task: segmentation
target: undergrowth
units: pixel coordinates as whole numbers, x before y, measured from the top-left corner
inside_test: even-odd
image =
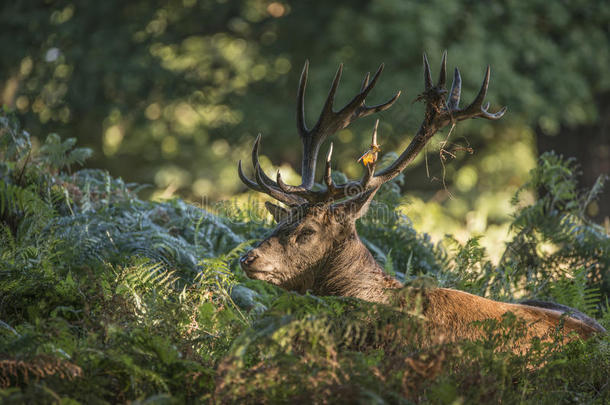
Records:
[[[0,119],[0,400],[4,403],[289,403],[603,403],[610,399],[610,339],[606,336],[568,343],[534,343],[526,353],[514,354],[513,342],[525,333],[525,326],[509,314],[500,322],[481,322],[486,338],[479,341],[437,346],[426,345],[420,319],[393,308],[343,297],[318,297],[287,292],[265,283],[247,279],[235,262],[241,253],[270,230],[270,223],[249,221],[250,207],[212,213],[176,199],[168,202],[140,201],[137,187],[100,170],[76,169],[91,153],[75,146],[75,142],[50,135],[38,150],[33,148],[28,135],[10,115]],[[371,214],[358,224],[362,238],[386,270],[411,285],[426,283],[457,288],[500,300],[544,299],[575,307],[609,327],[610,241],[604,229],[587,220],[584,209],[602,187],[601,180],[589,193],[577,191],[575,163],[546,153],[523,189],[539,193],[539,198],[527,205],[516,197],[513,236],[499,265],[491,264],[476,238],[462,245],[448,237],[443,245],[433,245],[427,236],[415,233],[408,219],[391,209],[402,201],[396,184],[386,185],[378,200],[391,208],[383,217]]]

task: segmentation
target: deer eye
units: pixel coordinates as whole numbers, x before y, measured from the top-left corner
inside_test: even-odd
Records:
[[[300,232],[296,239],[296,243],[299,244],[305,243],[310,240],[311,236],[315,235],[315,230],[310,228],[306,228]]]

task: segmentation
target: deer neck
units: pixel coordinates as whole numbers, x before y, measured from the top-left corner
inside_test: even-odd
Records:
[[[373,302],[386,303],[390,301],[390,295],[388,290],[399,288],[403,285],[399,281],[386,274],[360,239],[354,227],[349,237],[335,246],[334,253],[320,268],[317,280],[313,287],[314,294],[321,295],[349,296]]]

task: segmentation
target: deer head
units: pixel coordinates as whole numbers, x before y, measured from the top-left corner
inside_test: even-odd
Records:
[[[386,275],[360,240],[356,231],[355,223],[366,211],[371,201],[382,184],[391,180],[401,173],[422,149],[436,132],[451,123],[478,117],[496,121],[504,115],[505,107],[496,113],[488,112],[488,104],[483,106],[491,72],[488,65],[480,91],[473,102],[465,108],[459,108],[461,81],[459,70],[455,69],[451,91],[446,91],[446,51],[442,58],[439,80],[433,85],[429,64],[424,53],[424,92],[418,97],[426,103],[424,119],[414,138],[400,156],[388,166],[377,172],[375,159],[368,160],[361,180],[335,185],[331,176],[332,142],[327,153],[323,189],[313,188],[317,156],[321,145],[328,136],[348,126],[357,119],[390,108],[400,96],[399,91],[387,102],[374,106],[367,106],[364,101],[376,84],[383,69],[382,64],[370,81],[369,73],[365,77],[359,93],[338,112],[333,109],[334,99],[342,73],[342,64],[338,69],[319,117],[314,127],[310,129],[306,126],[304,112],[304,98],[308,72],[308,62],[306,62],[300,78],[297,97],[297,126],[303,149],[301,169],[302,181],[300,186],[287,185],[278,173],[274,181],[261,170],[258,158],[261,140],[260,134],[254,144],[252,153],[255,181],[246,177],[239,161],[238,170],[240,178],[249,188],[267,194],[286,207],[266,202],[266,206],[278,224],[272,234],[239,259],[242,268],[250,278],[264,280],[290,290],[302,292],[309,290],[318,295],[337,295],[352,296],[373,301],[384,301],[384,289],[398,287],[400,283]],[[372,136],[372,147],[377,146],[377,123]]]

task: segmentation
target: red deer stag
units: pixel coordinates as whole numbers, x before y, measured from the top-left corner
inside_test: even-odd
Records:
[[[419,294],[427,326],[437,337],[452,340],[477,338],[481,330],[471,325],[473,321],[498,318],[510,311],[528,323],[530,336],[545,338],[562,322],[566,332],[574,331],[583,338],[604,330],[599,324],[577,311],[555,304],[532,302],[527,305],[498,302],[460,291],[446,288],[422,289],[404,289],[399,281],[385,274],[358,236],[354,222],[363,215],[382,184],[396,177],[414,159],[436,132],[451,123],[472,118],[498,120],[504,115],[505,107],[495,113],[488,112],[489,104],[483,105],[490,77],[490,68],[487,67],[483,83],[474,101],[465,108],[459,108],[461,81],[459,70],[455,69],[451,91],[446,91],[446,52],[442,60],[439,80],[433,85],[429,64],[424,53],[424,91],[420,97],[425,103],[425,114],[422,124],[413,139],[399,157],[388,166],[377,172],[375,161],[365,166],[364,174],[359,181],[350,181],[344,184],[335,184],[331,176],[332,142],[329,148],[323,180],[326,186],[324,190],[313,189],[316,163],[320,146],[328,136],[346,127],[357,119],[388,109],[399,97],[400,91],[387,102],[374,106],[367,106],[364,101],[376,84],[383,69],[382,64],[371,80],[368,73],[364,79],[360,92],[339,111],[333,109],[334,100],[342,72],[342,64],[338,69],[315,127],[308,129],[304,114],[304,98],[308,72],[308,61],[302,70],[297,97],[297,126],[303,147],[301,174],[302,184],[294,187],[285,183],[278,172],[275,181],[265,174],[259,164],[260,135],[255,141],[252,152],[255,181],[246,177],[239,161],[238,172],[241,179],[250,189],[267,194],[287,206],[286,208],[267,202],[266,206],[278,224],[273,233],[240,259],[240,265],[250,278],[263,280],[287,289],[303,293],[308,290],[317,295],[349,296],[380,303],[397,303],[397,291],[403,292],[401,296]],[[376,129],[373,135],[373,144],[376,144]],[[567,309],[568,316],[562,316]]]

